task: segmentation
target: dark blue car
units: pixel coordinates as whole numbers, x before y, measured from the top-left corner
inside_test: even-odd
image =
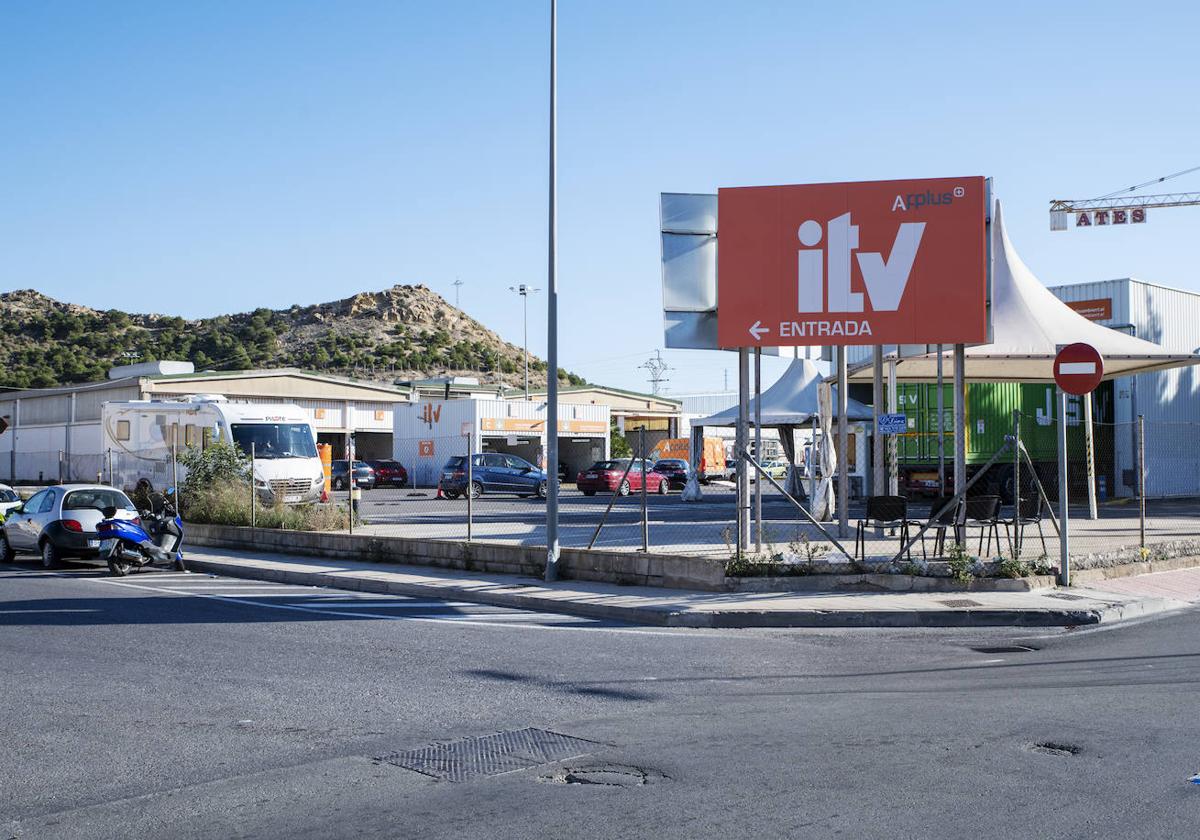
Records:
[[[486,493],[507,493],[524,497],[535,496],[545,498],[547,490],[547,478],[544,472],[521,458],[501,453],[485,453],[472,455],[471,497],[475,498]],[[467,492],[466,456],[454,456],[449,459],[443,468],[440,479],[440,485],[444,495],[454,500]]]

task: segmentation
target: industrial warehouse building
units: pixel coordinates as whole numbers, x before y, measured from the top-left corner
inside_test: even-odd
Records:
[[[410,401],[410,393],[395,388],[287,369],[193,374],[191,363],[156,362],[113,368],[106,382],[6,393],[0,401],[0,417],[5,417],[10,427],[0,435],[0,476],[12,481],[94,480],[104,467],[101,451],[101,407],[105,402],[178,399],[191,394],[221,394],[231,401],[254,403],[292,403],[308,413],[320,442],[333,445],[335,458],[344,453],[348,435],[354,433],[359,457],[382,458],[391,457],[392,406]]]
[[[411,484],[418,486],[436,486],[439,471],[449,457],[464,455],[471,444],[474,452],[495,452],[515,455],[545,469],[546,414],[548,405],[542,400],[505,400],[474,398],[422,402],[396,406],[394,410],[394,457],[407,466]],[[558,412],[559,432],[559,460],[571,477],[597,460],[607,459],[609,452],[610,411],[608,406],[560,404]]]
[[[1147,493],[1152,496],[1196,495],[1200,490],[1200,370],[1191,366],[1124,377],[1102,383],[1095,393],[1097,432],[1097,469],[1114,496],[1131,496],[1136,493],[1137,417],[1144,416]],[[1200,294],[1129,278],[1053,287],[1049,290],[1082,316],[1111,328],[1157,344],[1169,350],[1192,354],[1200,350]]]
[[[534,461],[541,457],[541,437],[533,427],[518,427],[520,422],[544,415],[544,397],[535,394],[527,405],[520,391],[480,385],[476,379],[456,377],[388,386],[291,369],[196,373],[190,363],[163,361],[113,368],[104,382],[10,392],[0,396],[0,414],[9,425],[0,435],[0,480],[22,482],[94,479],[105,468],[101,450],[101,406],[106,402],[142,400],[175,400],[198,394],[218,394],[233,402],[294,404],[307,413],[321,443],[331,444],[334,458],[345,457],[350,436],[354,437],[356,457],[366,460],[394,457],[395,407],[459,401],[512,405],[502,411],[479,408],[478,441],[494,451],[510,451]],[[610,416],[629,423],[648,422],[665,437],[679,428],[679,404],[670,400],[595,386],[563,389],[561,460],[575,470],[607,455]],[[484,429],[485,422],[504,418],[495,429]],[[609,395],[621,405],[610,413]]]

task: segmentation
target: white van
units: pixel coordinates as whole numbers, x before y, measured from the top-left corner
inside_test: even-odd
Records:
[[[236,445],[247,457],[254,456],[254,485],[263,503],[303,504],[320,500],[324,490],[324,472],[316,447],[316,434],[304,411],[291,404],[262,404],[229,402],[221,395],[193,395],[177,401],[137,401],[104,403],[102,410],[103,451],[110,454],[115,485],[131,490],[140,478],[147,478],[158,488],[174,482],[170,453],[174,441],[177,455],[188,447],[201,447],[217,440]],[[180,482],[186,474],[182,466],[175,467]]]

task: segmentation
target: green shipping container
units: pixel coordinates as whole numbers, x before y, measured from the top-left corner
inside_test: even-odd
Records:
[[[1009,383],[968,383],[966,420],[967,434],[967,462],[970,467],[984,464],[1004,445],[1005,437],[1011,433],[1013,409],[1021,410],[1021,438],[1034,462],[1056,463],[1057,458],[1055,389],[1053,385]],[[908,432],[897,437],[898,461],[901,467],[936,466],[938,460],[937,385],[922,383],[897,383],[898,411],[908,416]],[[953,388],[946,384],[943,388],[943,407],[944,450],[947,463],[952,464],[954,455]],[[1071,426],[1068,434],[1082,434],[1079,427]]]

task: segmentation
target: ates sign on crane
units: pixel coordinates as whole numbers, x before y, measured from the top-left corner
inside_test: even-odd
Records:
[[[982,342],[987,339],[987,184],[983,177],[929,179],[720,189],[718,195],[719,219],[717,341],[722,347],[960,343]]]
[[[1075,396],[1086,396],[1097,387],[1103,378],[1103,361],[1099,352],[1087,343],[1074,343],[1060,348],[1055,358],[1053,370],[1056,383],[1065,393]]]

